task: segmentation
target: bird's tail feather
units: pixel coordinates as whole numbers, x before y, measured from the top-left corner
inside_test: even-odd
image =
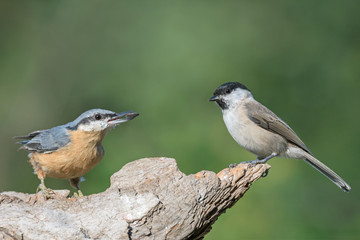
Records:
[[[304,160],[324,175],[344,191],[347,192],[349,192],[351,188],[344,180],[333,171],[324,164],[314,157],[309,154],[306,154],[306,159]]]

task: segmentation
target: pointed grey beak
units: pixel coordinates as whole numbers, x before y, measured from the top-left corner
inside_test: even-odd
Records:
[[[217,96],[211,96],[213,97],[209,98],[209,101],[215,101],[219,99],[219,97]]]
[[[131,111],[126,111],[128,112],[116,113],[112,118],[108,120],[108,124],[111,125],[116,125],[123,122],[127,122],[127,121],[131,120],[139,115],[138,113]]]

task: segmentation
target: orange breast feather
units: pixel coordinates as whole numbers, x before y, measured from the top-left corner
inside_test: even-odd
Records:
[[[102,141],[104,137],[105,133],[97,132],[73,131],[69,131],[71,142],[63,148],[51,153],[33,153],[30,161],[35,161],[40,168],[46,173],[46,176],[63,179],[69,179],[82,176],[89,171],[99,162],[100,162],[104,154],[104,150],[102,146]]]

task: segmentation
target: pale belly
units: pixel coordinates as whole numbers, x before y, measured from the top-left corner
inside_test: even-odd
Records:
[[[223,118],[226,126],[229,132],[236,142],[250,152],[251,152],[261,159],[266,157],[274,153],[280,155],[286,148],[287,143],[284,138],[279,135],[273,133],[260,127],[253,122],[247,117],[243,111],[225,111],[223,114]]]

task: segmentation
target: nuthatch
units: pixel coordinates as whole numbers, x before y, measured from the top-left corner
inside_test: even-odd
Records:
[[[41,182],[39,186],[45,198],[49,198],[53,192],[45,186],[44,181],[45,177],[49,177],[63,179],[69,179],[71,185],[78,190],[79,197],[83,195],[79,187],[81,177],[93,168],[96,164],[100,162],[104,155],[104,149],[102,145],[102,141],[106,134],[117,125],[123,122],[129,121],[140,114],[131,111],[119,113],[101,109],[93,109],[85,112],[73,121],[63,125],[54,127],[50,129],[34,131],[25,136],[19,136],[14,138],[21,139],[26,139],[18,143],[23,144],[20,148],[30,151],[29,160]]]

